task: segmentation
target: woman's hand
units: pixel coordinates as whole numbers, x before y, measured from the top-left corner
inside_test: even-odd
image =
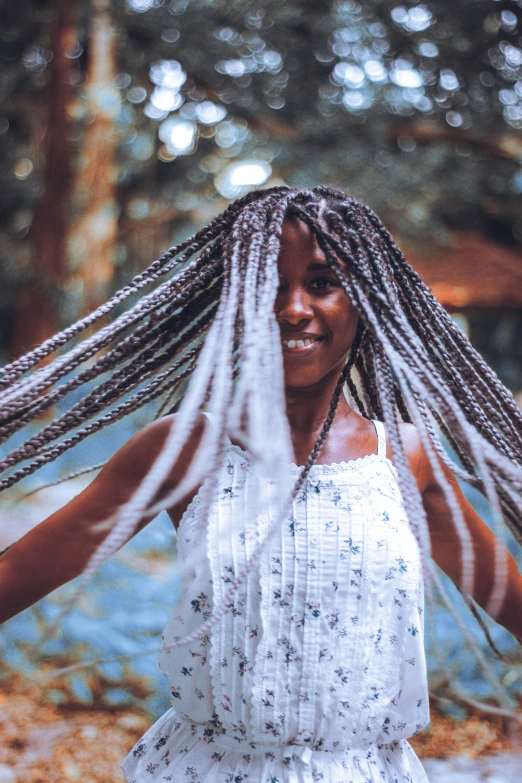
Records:
[[[175,414],[154,421],[130,439],[109,461],[90,485],[66,505],[46,519],[26,534],[0,557],[0,624],[36,602],[58,587],[80,575],[91,557],[110,532],[119,511],[134,493],[159,453],[175,420]],[[196,426],[154,503],[160,502],[162,497],[174,488],[183,477],[196,451],[207,421],[204,416],[200,416]],[[146,515],[127,536],[125,543],[147,525],[153,517]],[[173,517],[180,517],[180,508],[168,509]]]

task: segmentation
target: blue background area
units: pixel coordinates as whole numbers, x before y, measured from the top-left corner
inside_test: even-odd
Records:
[[[78,605],[65,617],[59,637],[45,643],[43,648],[39,643],[45,623],[54,620],[61,609],[63,600],[69,596],[76,585],[76,580],[4,624],[0,629],[0,645],[2,662],[10,670],[14,669],[32,679],[40,673],[43,659],[56,669],[55,660],[58,656],[60,666],[83,661],[103,659],[153,650],[150,654],[121,662],[105,663],[99,667],[104,683],[103,701],[108,705],[138,704],[157,716],[169,707],[166,679],[157,669],[157,651],[161,633],[179,596],[179,582],[175,561],[175,531],[166,513],[161,515],[101,567]],[[98,670],[90,667],[71,674],[55,678],[42,684],[51,699],[60,702],[72,700],[87,704],[94,700],[89,683]],[[134,556],[145,558],[152,552],[156,562],[158,550],[163,553],[164,573],[152,575],[131,564]],[[145,699],[138,699],[125,687],[130,677],[145,678],[151,694]],[[113,688],[106,681],[113,681]]]

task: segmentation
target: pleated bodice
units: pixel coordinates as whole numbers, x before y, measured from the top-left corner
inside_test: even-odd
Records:
[[[266,547],[260,563],[237,592],[224,617],[205,638],[183,648],[162,649],[159,668],[169,677],[173,707],[197,722],[214,722],[227,733],[274,746],[302,740],[325,748],[364,747],[372,743],[411,736],[429,721],[423,636],[423,595],[419,551],[404,511],[393,465],[386,457],[381,428],[379,453],[346,463],[314,466],[287,519]],[[201,495],[196,496],[181,521],[178,536],[178,555],[183,564],[205,540],[208,557],[200,560],[192,580],[183,584],[183,594],[164,633],[164,644],[193,632],[221,598],[231,578],[243,568],[257,541],[267,533],[272,523],[268,512],[256,519],[251,512],[251,491],[271,492],[253,473],[248,455],[238,447],[230,444],[208,524],[198,515]],[[289,466],[296,479],[301,467]]]

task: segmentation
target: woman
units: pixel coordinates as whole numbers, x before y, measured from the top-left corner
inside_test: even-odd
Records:
[[[1,434],[6,438],[86,380],[111,373],[64,416],[3,459],[3,470],[32,459],[2,482],[7,487],[100,427],[161,394],[178,412],[161,416],[132,438],[107,464],[88,488],[12,546],[0,560],[0,620],[5,620],[80,573],[88,574],[165,507],[178,531],[178,550],[182,574],[182,595],[162,639],[160,667],[169,678],[173,706],[134,747],[122,766],[129,782],[194,780],[199,783],[426,782],[424,771],[406,739],[429,722],[423,639],[424,576],[435,578],[429,554],[460,588],[514,634],[522,637],[522,579],[512,557],[466,501],[454,476],[461,476],[485,492],[497,517],[505,520],[520,540],[522,418],[511,396],[461,334],[409,266],[376,216],[353,198],[326,186],[302,191],[283,187],[253,193],[238,201],[193,238],[163,257],[108,305],[5,370]],[[174,255],[184,250],[178,273],[118,320],[23,380],[17,378],[136,289],[167,270]],[[57,386],[56,382],[130,326],[135,329],[87,369]],[[89,426],[81,425],[141,382],[139,391]],[[461,464],[450,462],[440,443],[440,435],[447,437]],[[190,254],[202,250],[196,261],[184,266]],[[49,446],[74,428],[75,435]],[[179,384],[191,374],[188,390]]]

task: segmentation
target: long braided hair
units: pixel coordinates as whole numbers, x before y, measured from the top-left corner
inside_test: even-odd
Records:
[[[66,412],[15,447],[0,462],[0,490],[10,487],[96,432],[156,399],[160,404],[158,416],[177,409],[176,423],[144,480],[114,519],[111,532],[88,563],[84,575],[86,582],[105,558],[121,545],[142,518],[177,502],[203,481],[203,511],[209,510],[227,444],[227,432],[247,449],[260,474],[279,483],[274,519],[282,521],[316,460],[328,434],[345,383],[361,415],[386,422],[405,510],[421,551],[426,576],[441,586],[430,560],[430,540],[425,511],[401,441],[399,422],[413,422],[453,517],[462,546],[462,593],[473,594],[474,556],[470,535],[451,485],[440,466],[441,462],[487,497],[497,526],[506,523],[517,541],[522,544],[522,415],[515,401],[411,267],[377,216],[366,206],[338,189],[322,186],[304,190],[285,186],[252,192],[234,202],[200,231],[164,254],[97,310],[0,371],[0,442],[5,443],[27,427],[58,401],[72,403]],[[281,342],[273,307],[278,287],[277,262],[284,219],[297,217],[309,226],[327,260],[359,314],[359,325],[348,361],[338,381],[322,431],[294,487],[281,480],[280,465],[293,459],[285,402]],[[199,412],[208,404],[214,425],[205,429],[198,452],[181,484],[155,508],[154,499],[194,428]],[[487,609],[494,617],[502,607],[507,585],[507,568],[501,544],[495,550],[495,581]],[[204,634],[221,615],[247,571],[235,575],[224,599],[196,633],[176,644],[184,644]],[[105,316],[158,280],[158,286],[107,325],[100,325]],[[249,570],[258,562],[266,540],[258,543],[248,563]],[[448,457],[443,441],[452,448],[458,462]],[[91,385],[80,399],[78,389]]]

